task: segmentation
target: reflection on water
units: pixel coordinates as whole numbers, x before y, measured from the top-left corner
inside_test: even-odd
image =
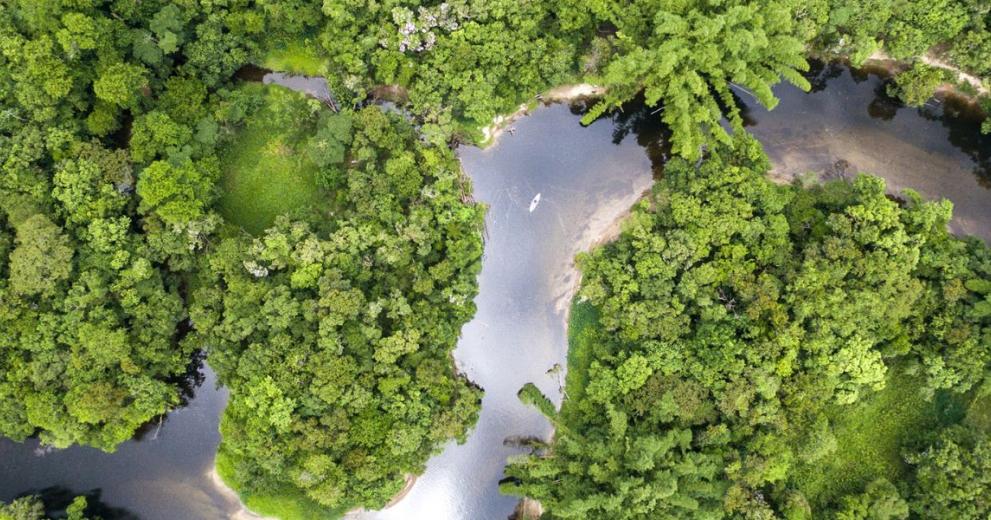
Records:
[[[578,278],[573,263],[574,254],[588,248],[652,183],[651,162],[636,140],[624,138],[635,130],[641,118],[621,117],[622,125],[605,118],[586,128],[579,123],[581,109],[552,104],[515,123],[516,132],[501,136],[496,146],[483,150],[467,147],[459,151],[464,168],[473,180],[475,198],[489,206],[486,220],[487,236],[475,319],[465,326],[454,356],[460,369],[485,389],[480,419],[465,445],[450,445],[429,463],[426,471],[403,500],[389,510],[360,516],[381,519],[506,519],[519,499],[499,494],[498,487],[507,458],[527,451],[517,440],[531,436],[547,439],[551,427],[537,411],[520,403],[515,394],[526,382],[533,382],[559,403],[559,376],[548,372],[557,364],[566,365],[566,315]],[[542,195],[532,213],[529,207],[537,194]]]
[[[789,85],[780,85],[774,90],[781,103],[771,112],[741,96],[746,115],[747,128],[761,140],[774,165],[773,175],[785,179],[807,172],[814,172],[828,176],[866,171],[885,178],[893,193],[910,187],[930,198],[944,197],[953,202],[956,214],[950,227],[956,232],[975,235],[991,241],[991,192],[987,188],[991,174],[991,136],[979,134],[981,114],[956,98],[934,99],[921,108],[906,107],[886,93],[887,80],[879,70],[855,71],[844,65],[815,63],[808,76],[813,87],[809,94]]]
[[[450,445],[432,461],[406,498],[388,510],[359,516],[384,519],[504,519],[517,500],[497,493],[506,459],[525,450],[506,438],[548,437],[549,424],[535,411],[517,402],[516,391],[530,381],[559,402],[558,376],[546,371],[566,362],[566,312],[578,277],[572,262],[575,253],[588,248],[643,193],[668,156],[667,137],[655,110],[633,103],[584,129],[578,122],[584,106],[553,105],[515,123],[516,130],[490,149],[463,148],[459,151],[465,170],[473,179],[476,198],[489,205],[486,247],[475,319],[465,326],[455,356],[458,367],[486,390],[480,420],[465,446]],[[763,142],[774,165],[773,174],[785,179],[809,171],[835,177],[866,170],[885,178],[893,191],[912,187],[928,197],[946,197],[955,203],[954,230],[991,239],[991,138],[979,135],[979,117],[970,106],[955,99],[934,100],[920,109],[907,108],[886,94],[886,79],[873,72],[853,71],[842,65],[818,63],[809,73],[813,91],[807,94],[786,84],[774,89],[781,103],[769,113],[741,91],[737,97],[747,128]],[[224,519],[239,508],[235,499],[216,490],[208,476],[219,440],[218,423],[227,393],[217,389],[213,372],[197,366],[187,377],[186,406],[144,427],[137,437],[111,455],[87,448],[41,451],[36,440],[19,444],[0,438],[0,501],[36,492],[75,494],[94,492],[110,509],[105,516],[134,514],[146,519]],[[306,86],[280,80],[281,84],[306,91]],[[529,205],[539,192],[541,201],[531,213]],[[269,71],[255,71],[261,81]]]
[[[95,511],[106,519],[139,517],[144,520],[207,519],[226,518],[240,507],[237,501],[217,490],[207,474],[212,469],[214,457],[220,439],[218,430],[219,418],[227,399],[227,392],[216,387],[215,374],[198,359],[183,381],[183,406],[160,420],[155,420],[144,426],[134,439],[121,445],[115,453],[108,454],[94,448],[80,447],[58,450],[41,447],[34,438],[20,444],[0,437],[0,502],[29,494],[39,494],[56,506],[67,497],[83,494],[92,497],[102,511]]]

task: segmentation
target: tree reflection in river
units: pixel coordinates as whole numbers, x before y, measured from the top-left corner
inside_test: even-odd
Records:
[[[64,516],[66,510],[75,498],[80,495],[84,496],[87,502],[86,513],[88,517],[99,518],[103,520],[139,520],[138,516],[125,509],[110,506],[101,500],[102,490],[96,489],[81,493],[74,492],[69,489],[58,486],[53,486],[34,492],[26,493],[26,495],[34,495],[39,497],[44,505],[46,515],[50,518],[60,518]]]
[[[981,133],[981,126],[984,115],[975,104],[959,96],[944,96],[931,106],[927,105],[919,109],[919,114],[926,119],[939,122],[947,129],[949,141],[957,148],[969,156],[974,163],[973,173],[984,187],[991,188],[991,135]]]
[[[578,123],[584,104],[543,108],[518,124],[519,134],[504,136],[497,148],[486,150],[464,149],[465,166],[475,179],[477,197],[491,204],[487,265],[483,272],[480,315],[464,332],[462,368],[487,385],[481,420],[470,442],[430,461],[427,473],[402,502],[386,512],[368,516],[386,518],[424,518],[432,511],[450,512],[437,518],[497,518],[486,513],[511,511],[514,499],[500,496],[497,486],[506,457],[518,451],[502,444],[508,435],[544,435],[548,430],[539,415],[519,404],[514,394],[525,381],[542,380],[552,394],[558,383],[544,372],[562,359],[565,342],[561,309],[567,307],[568,293],[578,278],[568,276],[573,251],[590,243],[590,230],[610,223],[608,217],[622,213],[615,200],[628,205],[649,181],[648,167],[658,173],[668,155],[668,135],[655,108],[633,103],[582,130]],[[991,137],[981,135],[973,107],[950,97],[918,109],[907,109],[887,96],[883,77],[868,71],[854,72],[844,65],[813,63],[808,76],[813,88],[809,94],[784,84],[774,90],[782,102],[770,113],[741,91],[735,98],[748,129],[763,142],[775,166],[775,174],[784,177],[812,171],[840,176],[866,170],[886,178],[892,191],[911,187],[930,197],[946,197],[955,203],[954,230],[991,238],[991,162]],[[0,501],[60,485],[65,493],[101,490],[101,501],[147,520],[227,518],[239,505],[230,497],[220,494],[208,476],[219,439],[217,428],[227,391],[216,389],[214,375],[199,357],[184,377],[183,405],[160,422],[153,422],[112,455],[81,447],[37,453],[37,440],[17,444],[0,438]],[[540,207],[530,214],[524,205],[537,193],[544,193]],[[593,209],[601,206],[611,211],[596,215]]]

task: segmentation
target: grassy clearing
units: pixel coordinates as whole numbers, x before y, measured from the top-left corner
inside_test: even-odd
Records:
[[[296,488],[285,487],[280,489],[271,489],[270,493],[262,494],[240,493],[239,497],[244,505],[253,512],[262,516],[277,518],[281,520],[324,520],[341,518],[347,512],[348,508],[331,509],[321,505],[307,497]],[[216,469],[222,480],[229,486],[233,479],[234,470],[233,464],[222,451],[217,453],[216,462]]]
[[[318,53],[319,46],[308,39],[300,41],[295,41],[275,44],[267,53],[261,65],[265,68],[276,71],[312,76],[320,76],[326,72],[327,59]]]
[[[571,306],[568,330],[568,337],[567,372],[565,383],[565,393],[570,401],[577,402],[581,401],[588,382],[587,377],[588,368],[592,358],[592,352],[595,341],[595,333],[599,326],[599,311],[590,302],[579,302],[576,297]]]
[[[317,167],[303,152],[299,137],[300,129],[279,127],[271,116],[273,96],[302,96],[277,87],[248,84],[241,87],[258,90],[257,95],[264,97],[267,104],[260,112],[249,117],[247,124],[239,130],[232,142],[221,153],[223,168],[220,205],[221,213],[227,220],[257,235],[272,224],[276,216],[314,205],[320,196],[316,179]]]
[[[896,367],[891,367],[886,388],[864,399],[852,406],[835,407],[830,413],[830,420],[839,447],[835,453],[812,465],[799,465],[792,472],[791,483],[805,495],[816,510],[846,495],[862,491],[866,484],[878,478],[886,478],[894,483],[903,480],[911,471],[902,458],[903,447],[924,438],[944,425],[959,421],[964,411],[963,402],[943,394],[927,402],[918,392],[922,382],[918,377],[908,375]]]

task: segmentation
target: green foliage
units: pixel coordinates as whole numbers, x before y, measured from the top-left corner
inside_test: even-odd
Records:
[[[770,517],[779,512],[790,518],[907,518],[910,501],[890,483],[906,481],[911,471],[898,456],[909,443],[925,443],[927,431],[960,420],[951,403],[980,384],[989,361],[986,319],[974,314],[990,274],[988,248],[977,242],[957,239],[948,233],[949,207],[943,203],[927,203],[910,191],[901,204],[886,196],[883,180],[867,176],[811,187],[776,185],[762,177],[769,165],[755,141],[742,139],[731,150],[718,148],[701,164],[672,160],[649,198],[636,206],[618,242],[578,257],[584,280],[579,297],[597,310],[596,326],[576,332],[579,365],[560,412],[549,414],[557,426],[555,442],[544,451],[510,464],[504,491],[537,498],[552,518],[677,518]],[[520,395],[543,410],[547,406],[529,390]],[[897,359],[899,376],[887,377]]]
[[[340,518],[349,509],[346,505],[338,508],[328,508],[318,503],[306,496],[305,492],[290,484],[290,485],[275,486],[271,485],[261,486],[249,492],[244,488],[239,489],[239,498],[251,511],[260,515],[285,520],[322,520],[330,518]],[[217,453],[216,464],[216,469],[221,478],[228,483],[235,482],[236,475],[234,459],[223,450]]]
[[[903,369],[895,367],[889,372],[884,389],[868,396],[854,406],[832,406],[827,409],[825,430],[814,429],[806,434],[806,442],[814,442],[818,436],[828,432],[835,449],[829,454],[811,459],[804,458],[798,453],[801,464],[796,464],[789,477],[792,486],[799,489],[811,504],[819,508],[841,499],[844,495],[856,493],[875,479],[882,478],[892,482],[902,482],[911,476],[911,467],[903,460],[904,447],[926,442],[929,432],[936,431],[960,418],[958,403],[943,394],[937,399],[926,400],[920,389],[924,382],[920,377],[905,374]]]
[[[225,476],[260,509],[290,515],[302,508],[332,515],[354,505],[380,506],[403,485],[405,474],[420,472],[428,456],[451,438],[462,438],[476,417],[480,391],[455,374],[449,358],[461,326],[471,315],[481,248],[481,207],[466,202],[467,188],[451,150],[422,144],[410,124],[376,109],[334,115],[317,102],[275,87],[231,88],[233,72],[260,54],[258,40],[296,42],[324,19],[315,2],[32,2],[18,0],[0,9],[0,322],[0,434],[19,440],[34,435],[52,445],[86,444],[111,451],[139,426],[179,403],[175,379],[185,369],[194,348],[207,348],[233,396],[223,423]],[[551,19],[543,7],[505,3],[475,13],[482,28],[435,60],[466,75],[456,87],[443,89],[444,100],[486,84],[471,77],[472,67],[497,66],[505,57],[491,48],[468,61],[447,63],[450,57],[490,37],[511,44],[513,36],[497,20],[511,20],[537,39],[546,25],[534,26],[516,14],[534,12]],[[498,99],[490,101],[488,88],[470,95],[489,104],[480,110],[487,119],[521,97],[518,85],[548,84],[538,69],[550,62],[529,65],[530,48],[520,42],[518,64],[530,66],[530,75],[503,67]],[[431,98],[438,85],[454,83],[426,72],[419,88],[426,108],[450,123],[452,113]],[[257,241],[230,226],[219,236],[218,198],[226,217],[261,236]],[[188,287],[200,287],[191,323],[197,330],[187,337]],[[302,50],[292,42],[287,49],[305,55],[308,68],[323,53],[311,43]],[[368,83],[337,75],[361,89]],[[391,17],[391,6],[373,14]]]
[[[43,520],[45,517],[44,505],[38,497],[32,496],[28,496],[14,500],[8,504],[0,503],[0,520]]]
[[[191,141],[193,134],[192,129],[173,120],[168,114],[157,111],[153,111],[139,117],[134,121],[130,143],[130,152],[135,162],[144,163],[150,162],[157,157],[163,157],[179,159],[188,154],[183,148]]]
[[[923,451],[908,457],[910,463],[917,465],[916,473],[917,487],[913,495],[912,510],[921,518],[984,518],[991,514],[991,444],[986,433],[964,428],[950,428],[940,434],[935,443]]]
[[[972,0],[939,0],[923,3],[904,0],[895,1],[883,0],[828,0],[830,6],[828,19],[821,31],[820,38],[832,52],[849,55],[855,63],[863,63],[873,52],[882,49],[897,59],[911,59],[924,54],[936,45],[951,40],[963,31],[968,22],[968,9],[966,4]]]
[[[0,432],[17,440],[38,432],[43,441],[60,447],[79,442],[109,450],[130,437],[136,428],[178,402],[178,391],[169,380],[186,369],[189,351],[176,345],[176,329],[186,315],[174,281],[154,267],[145,240],[131,228],[133,205],[116,186],[130,182],[130,168],[125,155],[91,144],[75,144],[71,157],[56,166],[50,200],[45,204],[32,202],[30,196],[13,196],[11,191],[0,206],[5,210],[14,241],[6,240],[4,277],[0,281],[0,328],[3,346],[0,357],[5,376],[0,388]],[[27,193],[34,189],[25,183]]]
[[[580,400],[588,383],[588,370],[591,362],[592,350],[595,339],[595,331],[598,326],[598,311],[590,303],[577,301],[572,304],[568,326],[568,339],[569,343],[567,365],[567,372],[564,392],[570,399]]]
[[[806,91],[810,86],[800,72],[809,69],[804,57],[804,35],[800,22],[804,3],[789,0],[764,2],[737,0],[725,2],[642,0],[627,6],[617,2],[594,2],[592,9],[603,20],[615,24],[618,29],[616,55],[592,81],[609,89],[604,97],[583,119],[589,123],[608,109],[619,107],[643,91],[647,104],[664,103],[663,120],[673,130],[673,152],[684,157],[699,158],[706,143],[732,143],[729,135],[719,122],[725,114],[735,130],[742,131],[742,123],[730,87],[736,85],[746,88],[764,106],[772,108],[777,104],[770,87],[782,77]]]
[[[71,273],[73,252],[68,239],[55,224],[42,214],[37,214],[18,224],[15,246],[9,256],[9,276],[10,290],[17,295],[26,296],[42,295],[49,296],[53,295],[60,284],[68,279]]]
[[[924,204],[911,193],[903,208],[884,197],[884,185],[868,178],[806,190],[776,187],[758,179],[767,165],[752,143],[734,145],[720,120],[742,127],[734,95],[748,95],[773,108],[772,86],[782,78],[802,87],[807,42],[861,60],[878,48],[907,59],[943,43],[953,61],[978,74],[987,73],[989,10],[977,1],[724,0],[374,1],[323,2],[266,0],[218,2],[13,0],[0,8],[0,435],[64,446],[77,443],[111,450],[146,422],[179,403],[175,382],[195,348],[205,348],[233,395],[222,425],[221,473],[254,508],[282,516],[333,515],[353,506],[381,507],[444,441],[463,438],[477,411],[480,391],[455,374],[449,358],[461,325],[472,315],[480,248],[481,208],[471,203],[448,142],[480,138],[477,129],[557,83],[588,79],[609,89],[587,120],[640,94],[662,105],[679,156],[697,158],[709,147],[721,150],[698,171],[679,161],[649,202],[639,208],[619,244],[584,257],[586,303],[576,306],[568,395],[550,457],[521,461],[506,489],[542,497],[554,517],[717,517],[725,513],[804,518],[826,507],[856,515],[899,517],[904,509],[887,485],[873,484],[847,500],[794,478],[797,469],[835,459],[841,469],[856,455],[866,461],[853,494],[879,472],[898,481],[908,469],[892,460],[903,430],[921,425],[904,407],[925,408],[950,394],[964,401],[981,385],[989,359],[985,321],[991,317],[990,261],[983,245],[946,236],[947,206]],[[920,488],[907,497],[914,512],[981,512],[980,461],[953,453],[981,446],[968,437],[946,437],[914,456]],[[345,111],[334,115],[321,104],[275,87],[231,86],[233,72],[260,59],[269,66],[327,76]],[[920,103],[936,85],[937,72],[918,65],[897,81],[898,94]],[[402,103],[412,122],[371,109],[349,112],[371,93]],[[848,416],[887,424],[871,437],[843,421]],[[902,360],[913,385],[895,385],[888,371],[893,359]],[[530,386],[520,396],[554,416],[551,402]],[[940,473],[940,465],[959,460],[965,471]],[[888,417],[872,405],[899,398]],[[878,446],[885,464],[865,455],[868,443]],[[194,308],[185,299],[196,286]]]
[[[481,249],[482,208],[462,201],[463,179],[451,150],[423,145],[405,120],[372,106],[348,116],[313,117],[311,122],[350,143],[337,189],[322,195],[335,208],[332,214],[281,216],[255,239],[241,233],[223,240],[209,256],[210,276],[198,285],[192,317],[197,344],[211,345],[210,362],[232,394],[221,424],[224,479],[243,494],[276,509],[294,509],[301,495],[327,509],[379,508],[402,488],[407,474],[421,472],[428,456],[451,438],[462,440],[477,414],[481,392],[455,373],[449,357],[463,323],[471,317]]]
[[[260,65],[266,69],[310,76],[322,76],[329,60],[320,54],[321,48],[318,43],[308,38],[300,41],[294,39],[287,42],[279,42],[273,45],[273,48],[267,51]]]
[[[225,218],[252,233],[260,233],[272,224],[277,216],[314,206],[321,198],[318,188],[318,178],[322,175],[321,162],[330,170],[334,161],[341,162],[347,135],[338,135],[335,125],[330,129],[320,126],[321,121],[347,121],[345,116],[320,115],[327,112],[319,103],[282,88],[250,85],[240,89],[240,94],[250,97],[245,101],[231,101],[247,104],[246,121],[224,145],[221,154],[222,171],[220,209]],[[342,133],[350,131],[345,124]]]
[[[147,88],[146,71],[142,66],[123,63],[117,63],[104,70],[93,84],[93,89],[98,99],[113,104],[124,107],[134,107],[141,88]]]
[[[176,380],[188,365],[193,345],[181,343],[187,311],[179,288],[220,220],[212,211],[218,166],[214,151],[218,125],[213,117],[219,80],[225,81],[257,46],[237,21],[256,17],[254,7],[242,1],[231,7],[173,4],[165,1],[79,2],[15,0],[0,7],[0,267],[0,434],[19,440],[36,433],[44,443],[56,445],[85,444],[108,450],[131,437],[136,428],[180,403]],[[206,42],[220,39],[225,46]]]
[[[168,225],[181,225],[203,218],[212,199],[212,192],[219,176],[216,161],[196,163],[187,160],[178,167],[163,161],[157,161],[142,170],[137,186],[137,193],[141,199],[138,210],[144,213],[153,213]]]
[[[946,71],[920,63],[915,63],[911,69],[895,76],[894,83],[888,86],[888,94],[900,98],[909,106],[922,106],[931,98],[939,87],[947,82]]]
[[[922,57],[936,58],[940,62],[940,68],[959,69],[986,81],[991,73],[991,63],[987,58],[991,53],[991,13],[986,2],[979,0],[938,0],[931,2],[872,0],[829,0],[828,19],[820,27],[814,43],[817,52],[849,59],[858,65],[880,52],[901,60],[908,61],[912,66],[909,70],[896,76],[896,84],[889,88],[889,93],[900,97],[910,105],[922,105],[940,84],[958,75],[926,66]],[[965,84],[961,89],[965,95],[974,95],[971,84]],[[991,131],[991,122],[985,121],[983,131]],[[987,104],[987,95],[977,97],[979,102]]]
[[[954,63],[980,77],[987,78],[991,73],[991,63],[987,58],[991,53],[991,12],[985,3],[974,0],[965,2],[968,12],[968,25],[961,35],[949,42],[950,46],[948,54]]]
[[[47,520],[45,505],[39,497],[31,495],[19,498],[7,503],[0,502],[0,520]],[[61,514],[55,514],[54,518],[63,518],[67,520],[100,520],[100,517],[85,515],[88,504],[85,496],[76,496]]]
[[[469,139],[498,114],[511,111],[537,93],[572,77],[580,43],[595,29],[591,26],[583,27],[585,35],[561,22],[574,7],[562,2],[519,2],[511,0],[459,0],[441,3],[419,1],[385,2],[360,0],[347,3],[324,3],[322,10],[324,16],[319,40],[329,57],[328,75],[336,92],[345,100],[361,100],[377,85],[393,85],[415,114],[424,121],[423,132],[430,141],[438,144],[447,142],[452,136]]]
[[[864,492],[859,494],[845,497],[835,515],[836,520],[892,520],[909,518],[909,504],[900,496],[897,488],[890,482],[884,479],[880,479],[868,484]]]

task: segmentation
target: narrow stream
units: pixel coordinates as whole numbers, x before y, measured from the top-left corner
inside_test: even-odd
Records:
[[[545,373],[566,359],[566,311],[578,279],[572,263],[574,254],[616,229],[612,226],[651,183],[651,174],[665,160],[665,144],[651,110],[635,106],[583,129],[579,123],[580,115],[565,105],[552,105],[514,123],[515,132],[502,134],[497,144],[485,150],[465,146],[458,153],[474,184],[476,199],[488,205],[486,247],[475,319],[466,326],[454,355],[460,370],[486,389],[481,416],[466,445],[450,444],[430,462],[407,496],[392,508],[354,516],[377,519],[504,520],[512,511],[517,499],[497,493],[506,459],[522,450],[502,443],[508,436],[548,436],[549,424],[535,411],[519,403],[515,392],[528,381],[559,401],[558,375]],[[904,108],[884,94],[884,79],[839,65],[817,66],[812,75],[815,91],[807,94],[787,85],[774,89],[782,103],[771,113],[761,108],[741,91],[749,128],[764,144],[775,166],[774,175],[786,178],[809,170],[835,177],[865,170],[886,178],[893,192],[910,186],[929,198],[944,196],[955,203],[953,230],[991,239],[991,138],[978,135],[979,124],[964,104],[934,101],[922,109]],[[0,501],[39,491],[53,497],[92,492],[109,508],[103,517],[153,520],[233,518],[244,514],[237,500],[212,482],[211,471],[219,439],[218,422],[228,394],[216,387],[214,374],[204,364],[188,404],[109,455],[93,449],[39,450],[37,441],[18,443],[0,438]],[[282,78],[277,82],[291,88],[302,88]],[[541,197],[531,213],[530,207],[538,193]]]

